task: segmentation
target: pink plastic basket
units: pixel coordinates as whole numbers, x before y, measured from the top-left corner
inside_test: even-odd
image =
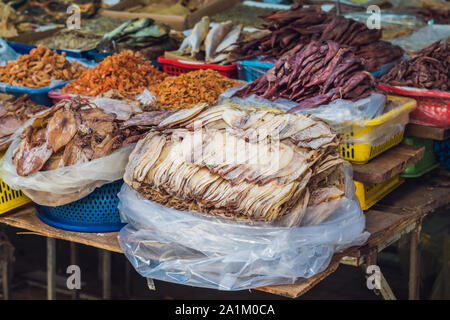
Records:
[[[444,127],[450,126],[450,92],[434,90],[421,90],[413,88],[409,89],[392,86],[385,84],[379,84],[378,88],[389,93],[413,98],[417,101],[417,107],[410,115],[411,122],[422,124]]]

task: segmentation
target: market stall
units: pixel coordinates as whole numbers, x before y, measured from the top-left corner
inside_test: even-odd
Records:
[[[110,252],[123,253],[138,273],[150,283],[155,279],[184,285],[230,291],[256,289],[296,299],[344,264],[365,268],[376,263],[377,253],[407,235],[411,235],[409,299],[419,299],[419,248],[422,220],[432,211],[448,207],[449,136],[450,44],[449,24],[438,25],[450,8],[413,8],[384,1],[382,29],[368,27],[363,5],[305,2],[273,5],[254,1],[123,1],[111,6],[98,0],[81,4],[81,30],[66,29],[64,25],[68,3],[48,8],[40,1],[29,1],[16,7],[0,2],[4,20],[0,33],[0,87],[7,95],[0,97],[0,222],[47,237],[48,299],[55,299],[55,239],[59,239],[104,249],[104,298],[110,298]],[[1,254],[4,298],[8,298],[8,266],[12,258]],[[380,291],[384,299],[396,299],[384,276]],[[425,33],[433,33],[433,42],[422,40]],[[244,8],[255,8],[250,15],[240,13]]]

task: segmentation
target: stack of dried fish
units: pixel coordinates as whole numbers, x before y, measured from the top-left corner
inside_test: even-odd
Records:
[[[239,40],[242,32],[242,25],[233,26],[232,21],[223,22],[215,25],[210,28],[210,19],[206,15],[202,20],[195,25],[190,35],[185,38],[177,52],[181,55],[189,55],[194,58],[209,63],[222,64],[226,64],[230,63],[231,57],[231,52],[234,48],[234,44]]]
[[[149,91],[158,98],[158,105],[164,108],[172,109],[189,108],[199,103],[215,103],[223,92],[237,85],[241,84],[241,82],[226,77],[221,75],[217,72],[209,69],[193,71],[177,76],[168,77],[161,82],[149,88]]]
[[[446,91],[450,91],[450,38],[445,41],[438,41],[426,48],[417,52],[414,56],[407,60],[403,60],[396,65],[386,74],[381,79],[382,82],[396,86],[405,86],[418,88],[435,89]]]
[[[219,13],[211,17],[212,22],[221,22],[232,21],[235,25],[241,24],[248,27],[258,27],[265,22],[260,17],[268,14],[273,12],[275,10],[268,8],[263,8],[245,5],[240,3],[225,11]]]
[[[93,68],[86,71],[81,74],[80,78],[68,84],[62,88],[62,92],[68,93],[79,94],[87,96],[95,96],[114,89],[126,92],[128,96],[138,94],[150,86],[159,83],[167,76],[152,66],[150,62],[139,59],[128,53],[120,53],[108,57]]]
[[[81,50],[87,50],[95,48],[102,37],[95,35],[89,33],[83,32],[77,30],[63,29],[50,36],[46,38],[41,39],[31,42],[36,45],[44,45],[50,48],[58,49]]]
[[[13,101],[0,101],[0,151],[4,150],[10,145],[12,136],[28,119],[32,118],[37,114],[49,108],[45,106],[38,105],[31,100],[27,95],[18,98]]]
[[[80,26],[82,31],[93,34],[102,36],[107,33],[115,29],[121,25],[125,22],[125,20],[116,18],[100,16],[85,20]]]
[[[127,184],[149,199],[164,205],[182,210],[194,211],[259,221],[271,221],[286,215],[295,215],[300,221],[305,208],[314,206],[344,197],[345,183],[342,168],[344,162],[337,150],[340,140],[326,124],[303,115],[285,114],[276,114],[263,110],[254,111],[242,110],[228,106],[220,106],[205,110],[203,105],[172,114],[158,125],[158,131],[150,131],[145,138],[139,141],[130,158],[124,178]],[[333,210],[318,210],[313,220],[323,221]]]
[[[15,60],[11,61],[5,66],[0,66],[0,82],[16,86],[22,86],[30,88],[39,88],[49,86],[52,80],[71,80],[80,76],[87,68],[76,62],[69,62],[65,57],[65,51],[60,56],[56,51],[52,51],[48,48],[40,45],[36,48],[32,49],[29,54],[20,56]]]
[[[176,35],[172,35],[170,27],[162,24],[154,24],[154,20],[147,18],[141,19],[133,19],[125,22],[115,29],[108,33],[106,33],[101,41],[96,47],[96,49],[102,52],[119,52],[125,50],[132,50],[136,52],[140,52],[145,59],[151,60],[155,60],[166,51],[175,50],[178,46],[180,41]]]
[[[15,10],[11,6],[10,4],[6,4],[0,0],[0,37],[5,38],[17,36],[19,32],[31,31],[31,26],[27,23],[23,22],[23,17],[17,14]]]
[[[235,93],[234,96],[241,97],[247,97],[253,94],[272,100],[279,98],[287,99],[299,103],[290,112],[305,108],[312,108],[332,101],[339,98],[355,100],[368,96],[376,89],[375,81],[372,75],[364,70],[364,59],[355,56],[351,47],[343,46],[331,41],[311,41],[307,46],[299,43],[297,53],[291,56],[280,59],[267,73]]]
[[[44,171],[83,163],[106,156],[126,145],[134,142],[143,133],[136,129],[120,129],[120,123],[130,117],[130,113],[125,114],[125,118],[120,116],[124,114],[114,105],[103,103],[101,108],[96,106],[100,104],[95,101],[91,103],[79,100],[63,100],[50,108],[33,116],[35,120],[32,126],[26,128],[22,135],[20,144],[14,155],[13,160],[18,176],[28,176],[39,171]]]
[[[140,5],[129,9],[128,11],[133,12],[145,12],[154,14],[165,15],[173,15],[184,16],[198,9],[210,0],[142,0]]]
[[[356,55],[364,58],[367,62],[365,66],[368,71],[375,71],[382,65],[400,58],[403,54],[402,49],[387,42],[381,41],[381,30],[369,29],[363,23],[322,11],[319,6],[310,6],[304,8],[300,5],[296,5],[290,10],[281,10],[262,18],[269,23],[261,28],[265,30],[269,30],[271,33],[259,39],[247,42],[240,42],[233,52],[239,60],[262,56],[266,59],[277,59],[285,55],[291,55],[297,53],[300,46],[313,40],[330,40],[354,47]]]

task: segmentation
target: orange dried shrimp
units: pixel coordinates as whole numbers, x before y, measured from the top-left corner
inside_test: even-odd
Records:
[[[230,79],[221,75],[217,72],[209,69],[194,71],[176,76],[168,77],[162,82],[153,86],[149,89],[155,96],[159,98],[158,103],[164,108],[176,109],[185,108],[189,108],[200,103],[214,103],[222,93],[230,88],[242,83],[236,80]]]
[[[83,71],[87,68],[75,62],[70,62],[66,59],[64,51],[60,56],[56,51],[52,51],[47,47],[41,45],[36,48],[32,49],[29,54],[19,56],[15,61],[9,61],[6,66],[0,66],[0,82],[16,86],[21,86],[31,88],[39,88],[49,86],[52,80],[71,80],[80,76]]]
[[[160,82],[167,76],[152,66],[150,62],[139,59],[128,53],[120,53],[108,57],[95,67],[84,72],[78,80],[73,81],[62,88],[63,92],[68,93],[79,94],[87,96],[96,96],[111,90],[118,90],[127,92],[131,95],[139,93],[150,86]]]

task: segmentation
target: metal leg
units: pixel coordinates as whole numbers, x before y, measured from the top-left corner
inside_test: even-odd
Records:
[[[420,222],[416,228],[416,229],[411,232],[410,251],[410,259],[409,282],[409,300],[418,300],[420,297],[419,291],[420,287],[420,243],[421,231],[422,223]]]
[[[53,238],[47,238],[47,299],[50,300],[55,300],[56,296],[55,286],[56,284],[55,280],[56,268],[56,240]]]
[[[111,298],[111,252],[106,250],[103,250],[102,255],[103,260],[102,265],[103,270],[102,274],[103,284],[103,299],[106,300],[110,300]]]
[[[77,247],[76,243],[72,242],[70,242],[70,264],[72,265],[76,265],[78,264],[77,253]],[[77,289],[73,289],[75,290],[72,290],[71,298],[74,300],[76,300],[80,298],[79,292]]]
[[[124,259],[125,263],[125,272],[124,291],[127,298],[130,298],[131,296],[131,266],[130,262],[126,259]]]
[[[4,259],[6,260],[1,261],[2,276],[2,280],[3,294],[4,300],[9,300],[9,281],[8,270],[9,272],[8,265],[8,260]]]

